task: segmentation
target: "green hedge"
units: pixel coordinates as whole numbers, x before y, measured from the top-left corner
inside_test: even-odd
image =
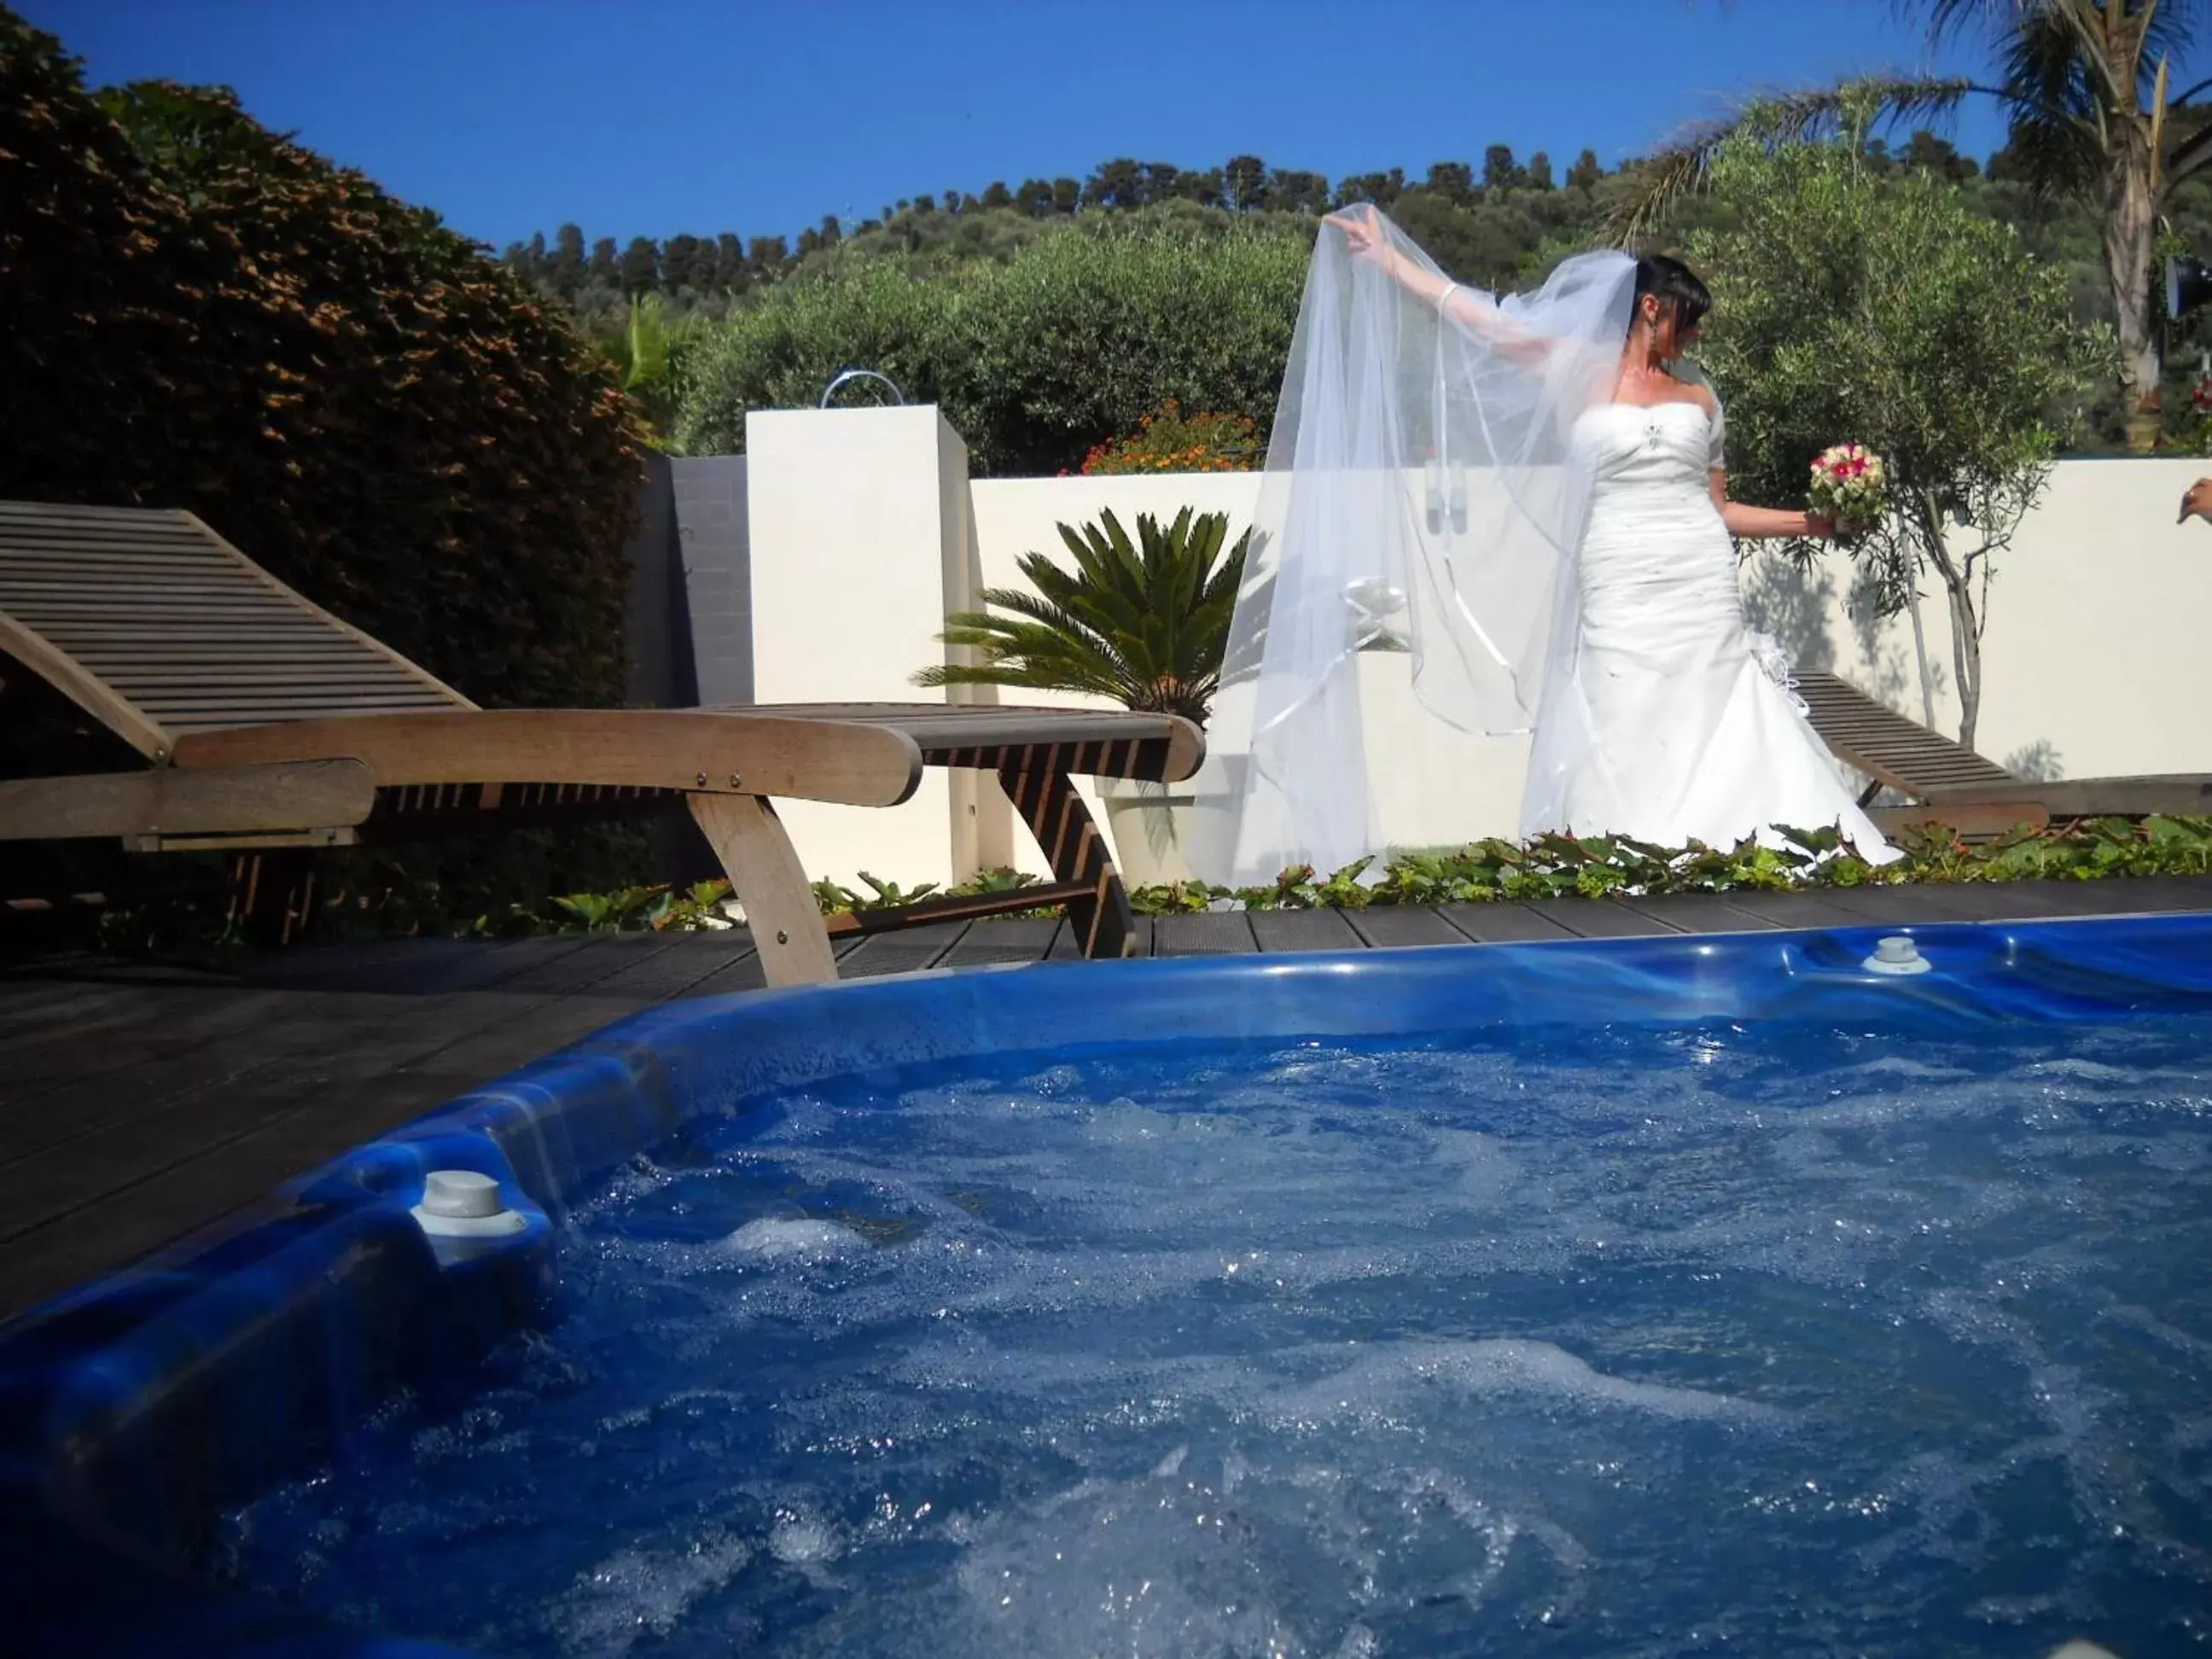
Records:
[[[1322,878],[1308,866],[1285,871],[1273,884],[1234,891],[1199,883],[1133,890],[1132,904],[1141,914],[1191,913],[1218,904],[1245,909],[1375,907],[1678,892],[1715,892],[2212,874],[2212,818],[2092,819],[1967,845],[1938,833],[1907,833],[1898,839],[1905,856],[1879,869],[1836,849],[1834,831],[1801,832],[1803,851],[1763,848],[1656,849],[1620,840],[1548,836],[1523,846],[1494,840],[1447,852],[1403,854],[1389,861],[1378,881],[1367,881],[1365,863]],[[319,890],[307,937],[321,941],[375,937],[495,937],[572,931],[686,931],[726,927],[727,884],[716,879],[684,889],[611,882],[586,890],[566,890],[534,882],[535,892],[494,892],[489,883],[460,871],[423,872],[405,850],[374,853],[332,874]],[[194,956],[240,943],[220,903],[188,901],[122,906],[98,917],[63,918],[50,930],[59,943],[165,956]],[[911,887],[866,876],[863,892],[818,881],[814,896],[824,914],[875,908],[937,895],[929,883]],[[1036,878],[999,869],[948,889],[951,894],[1016,891]]]
[[[1199,910],[1225,901],[1243,908],[1344,908],[1646,895],[2212,873],[2212,817],[2088,818],[1966,844],[1938,828],[1907,830],[1892,838],[1903,856],[1884,866],[1870,866],[1844,847],[1835,829],[1788,831],[1796,846],[1784,848],[1747,842],[1734,848],[1658,848],[1622,838],[1546,836],[1525,844],[1489,839],[1457,850],[1402,854],[1388,861],[1378,881],[1366,878],[1371,859],[1322,878],[1310,866],[1284,871],[1272,886],[1234,890],[1196,883],[1139,890],[1132,897],[1139,910],[1158,914]]]
[[[254,123],[228,93],[153,82],[92,95],[58,42],[0,7],[0,498],[189,508],[271,571],[483,702],[510,705],[607,704],[621,700],[626,540],[640,477],[634,421],[609,368],[557,308],[550,312],[515,275],[423,211]]]
[[[912,401],[938,403],[969,445],[979,476],[1045,475],[1079,466],[1093,445],[1128,432],[1170,398],[1188,408],[1232,411],[1270,426],[1309,260],[1310,225],[1303,233],[1154,224],[1129,228],[1109,222],[1056,226],[1000,262],[916,276],[894,260],[856,257],[786,283],[701,334],[678,364],[678,447],[689,453],[734,453],[743,448],[743,416],[748,409],[811,407],[838,369],[858,365],[889,374]]]
[[[1895,838],[1903,857],[1876,867],[1841,849],[1835,830],[1795,831],[1796,849],[1745,843],[1733,849],[1651,848],[1622,839],[1548,836],[1523,845],[1493,839],[1453,850],[1397,855],[1370,881],[1367,860],[1323,878],[1308,866],[1285,870],[1273,884],[1238,890],[1194,883],[1133,890],[1132,904],[1139,914],[1189,913],[1218,906],[1250,910],[1377,907],[1730,890],[1799,890],[1875,886],[2212,874],[2212,818],[2084,819],[2038,833],[2025,829],[1987,842],[1964,844],[1939,830],[1907,831]],[[727,895],[717,881],[680,895],[658,886],[567,896],[535,913],[516,910],[477,923],[477,931],[605,928],[690,928],[719,924],[707,914]],[[883,908],[934,895],[929,883],[912,889],[865,875],[867,893],[817,881],[815,896],[824,914]],[[988,872],[948,890],[955,894],[1015,891],[1035,878],[1004,870]]]

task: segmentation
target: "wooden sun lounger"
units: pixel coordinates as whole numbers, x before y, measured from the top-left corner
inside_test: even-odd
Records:
[[[1880,809],[1871,814],[1884,830],[1939,823],[1964,836],[1991,836],[2023,825],[2043,830],[2051,819],[2105,816],[2212,815],[2212,775],[2163,775],[2056,781],[2024,779],[1974,751],[1889,708],[1834,675],[1801,672],[1795,680],[1810,710],[1810,722],[1833,754],[1879,784],[1912,799],[1914,805]]]
[[[715,849],[744,908],[771,985],[834,979],[829,929],[772,802],[776,796],[882,807],[908,799],[928,765],[994,771],[1046,854],[1054,883],[957,902],[963,915],[1059,903],[1090,956],[1123,955],[1134,924],[1103,841],[1070,781],[1077,774],[1176,782],[1196,771],[1204,749],[1196,726],[1170,715],[932,704],[763,706],[685,710],[486,710],[281,583],[187,513],[0,502],[0,650],[64,694],[144,757],[143,769],[0,781],[0,842],[113,836],[138,851],[331,845],[670,810],[689,810]],[[935,919],[951,900],[868,918],[867,928]]]

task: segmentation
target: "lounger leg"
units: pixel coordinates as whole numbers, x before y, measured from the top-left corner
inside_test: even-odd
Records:
[[[692,815],[716,853],[744,908],[769,986],[826,982],[836,979],[836,963],[823,921],[794,848],[768,799],[745,795],[693,793],[686,796]]]
[[[301,937],[311,918],[315,870],[313,859],[297,852],[252,852],[233,861],[230,915],[242,937],[258,948],[286,948]]]
[[[1093,896],[1068,903],[1067,921],[1088,957],[1133,955],[1136,945],[1134,920],[1124,886],[1108,854],[1107,845],[1067,775],[1056,765],[1056,757],[1041,757],[1033,764],[1008,766],[999,773],[1005,791],[1032,832],[1059,881],[1086,883]]]

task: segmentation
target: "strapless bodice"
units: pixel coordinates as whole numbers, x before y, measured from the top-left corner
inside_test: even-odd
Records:
[[[1589,469],[1601,497],[1608,486],[1689,485],[1704,493],[1708,470],[1717,464],[1714,421],[1703,406],[1694,402],[1674,401],[1644,406],[1615,403],[1597,404],[1579,416],[1573,428],[1572,441],[1577,459]]]

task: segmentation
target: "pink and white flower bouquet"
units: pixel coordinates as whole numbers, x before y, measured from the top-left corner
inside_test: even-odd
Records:
[[[1838,537],[1848,538],[1862,534],[1880,521],[1887,510],[1887,493],[1882,460],[1860,445],[1847,443],[1830,447],[1812,462],[1808,510],[1816,516],[1833,518]]]

